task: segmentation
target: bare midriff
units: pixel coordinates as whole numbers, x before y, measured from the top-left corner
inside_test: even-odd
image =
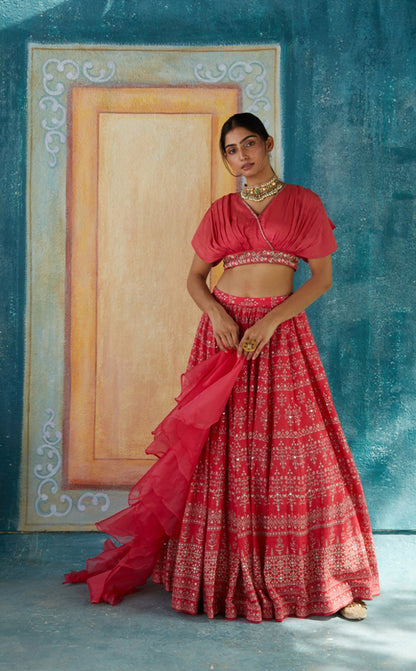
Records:
[[[260,297],[281,296],[289,294],[293,292],[293,284],[294,270],[287,266],[278,264],[262,263],[254,263],[230,268],[224,271],[217,284],[217,288],[225,293],[236,296],[245,297]]]

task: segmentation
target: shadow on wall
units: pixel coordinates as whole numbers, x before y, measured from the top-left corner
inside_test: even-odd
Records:
[[[203,3],[198,0],[159,2],[151,0],[68,0],[62,2],[55,0],[33,0],[21,8],[12,0],[3,0],[2,4],[10,6],[0,8],[0,30],[18,28],[21,37],[26,32],[31,39],[55,43],[74,39],[82,41],[128,44],[196,44],[201,45],[242,44],[246,41],[254,43],[287,41],[290,34],[290,24],[284,2],[283,8],[267,3],[252,3],[247,0],[229,0],[225,3],[217,1]]]

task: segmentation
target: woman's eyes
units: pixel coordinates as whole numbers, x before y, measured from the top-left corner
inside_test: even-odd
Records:
[[[256,143],[255,139],[250,139],[252,140],[249,140],[243,144],[243,150],[246,148],[250,148],[256,144]],[[235,147],[227,149],[227,154],[230,155],[234,154],[237,151]]]

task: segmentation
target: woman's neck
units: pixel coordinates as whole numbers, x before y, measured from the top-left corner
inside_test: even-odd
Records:
[[[246,184],[249,186],[258,186],[267,182],[274,178],[275,174],[271,167],[269,167],[263,171],[259,174],[245,178]]]

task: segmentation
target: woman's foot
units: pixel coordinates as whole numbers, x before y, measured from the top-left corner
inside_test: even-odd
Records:
[[[367,607],[364,601],[360,599],[355,599],[353,602],[343,608],[339,611],[339,615],[344,618],[350,620],[355,620],[357,621],[365,619],[367,612]]]

